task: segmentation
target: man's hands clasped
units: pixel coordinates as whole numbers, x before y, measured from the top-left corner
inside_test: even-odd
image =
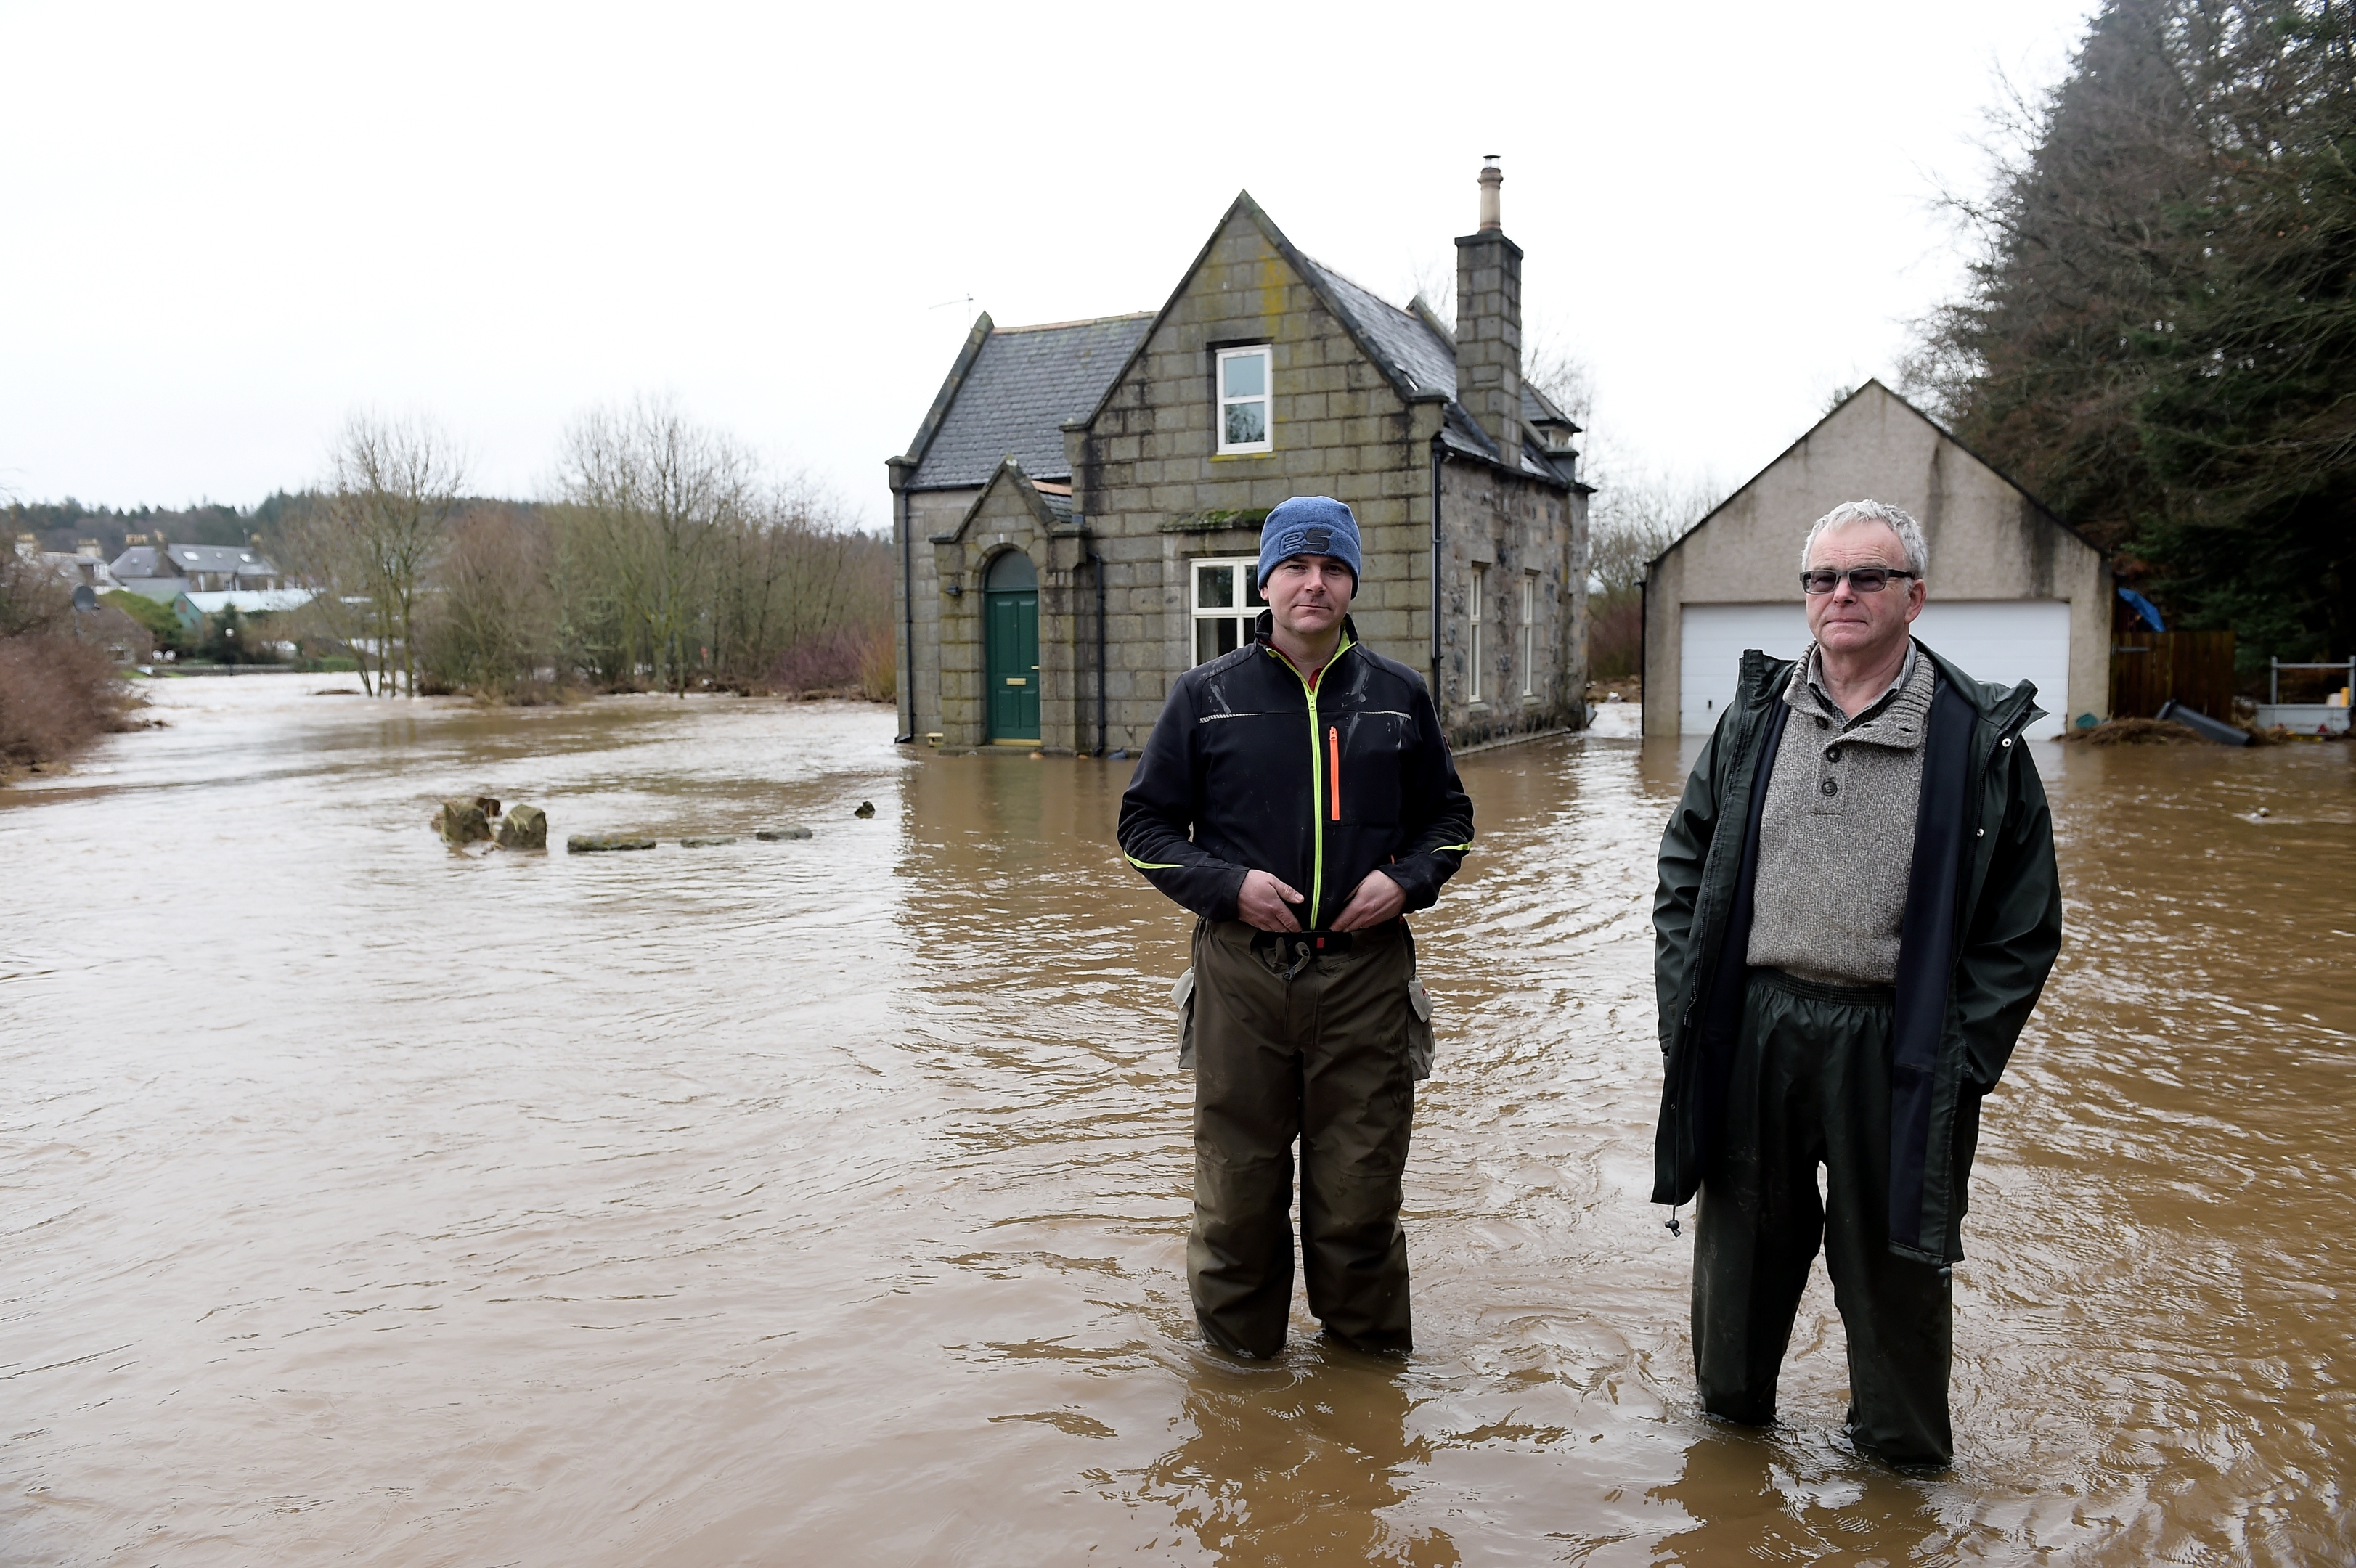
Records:
[[[1294,907],[1305,902],[1305,896],[1269,872],[1248,870],[1237,897],[1237,917],[1256,929],[1274,933],[1297,932],[1302,929]],[[1377,869],[1365,876],[1329,928],[1337,931],[1353,931],[1377,926],[1398,917],[1404,911],[1405,892],[1398,882]]]

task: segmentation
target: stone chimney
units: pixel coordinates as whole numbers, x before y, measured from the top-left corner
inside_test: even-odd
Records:
[[[1490,155],[1480,174],[1480,222],[1477,233],[1458,238],[1458,295],[1455,331],[1458,400],[1498,445],[1506,468],[1518,471],[1521,456],[1521,250],[1503,233],[1500,195],[1502,175],[1496,155]]]

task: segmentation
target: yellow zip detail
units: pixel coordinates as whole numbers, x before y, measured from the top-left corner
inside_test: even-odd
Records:
[[[1322,808],[1323,795],[1323,757],[1319,741],[1319,712],[1315,688],[1304,678],[1302,682],[1307,699],[1312,772],[1310,799],[1313,833],[1312,885],[1308,929],[1318,929],[1322,900],[1323,818]]]
[[[1128,855],[1124,851],[1124,857],[1133,868],[1142,870],[1150,870],[1172,869],[1181,869],[1176,863],[1148,863]]]
[[[1312,870],[1309,929],[1318,929],[1322,905],[1323,831],[1323,761],[1319,734],[1320,724],[1316,689],[1291,662],[1270,646],[1268,651],[1291,671],[1303,687],[1308,707],[1308,731],[1312,764],[1311,813],[1313,835]],[[1320,673],[1320,680],[1354,645],[1345,635]]]

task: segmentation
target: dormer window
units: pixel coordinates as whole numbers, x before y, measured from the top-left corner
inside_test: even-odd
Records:
[[[1266,346],[1218,350],[1216,360],[1219,431],[1219,454],[1263,453],[1272,450],[1269,389],[1270,381],[1270,349]]]

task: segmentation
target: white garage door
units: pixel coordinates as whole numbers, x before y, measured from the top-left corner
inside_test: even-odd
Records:
[[[2069,606],[2065,601],[1943,601],[1932,599],[1913,625],[1915,635],[1979,679],[2000,683],[2034,682],[2049,716],[2028,731],[2037,738],[2059,733],[2068,710]],[[1809,641],[1802,605],[1790,603],[1687,604],[1682,611],[1680,728],[1686,733],[1708,733],[1733,697],[1741,653],[1754,647],[1781,657],[1795,657]]]

